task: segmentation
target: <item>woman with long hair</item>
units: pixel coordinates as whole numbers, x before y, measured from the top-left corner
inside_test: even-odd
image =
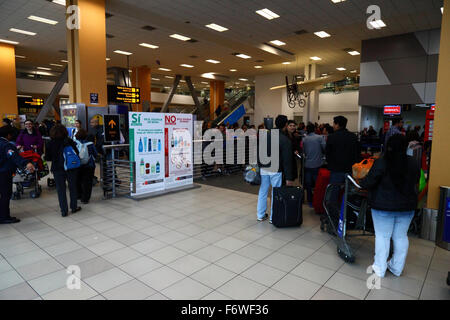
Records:
[[[67,180],[70,197],[70,204],[71,212],[76,213],[82,209],[77,205],[77,179],[78,169],[65,170],[64,163],[65,163],[64,156],[64,147],[71,146],[77,154],[80,154],[74,141],[68,137],[68,133],[67,128],[60,124],[56,124],[50,131],[50,137],[51,139],[46,148],[45,160],[52,162],[51,170],[54,176],[58,197],[60,207],[62,216],[65,217],[68,215],[68,206],[66,192],[66,182]]]
[[[369,204],[372,210],[372,215],[375,231],[375,256],[372,268],[377,276],[384,277],[387,269],[396,276],[400,276],[404,268],[409,246],[409,242],[407,233],[417,207],[418,191],[418,184],[420,176],[420,169],[413,157],[407,155],[408,141],[403,135],[397,134],[389,138],[386,149],[381,158],[375,161],[367,176],[360,183],[362,187],[369,190]],[[391,237],[394,245],[393,257],[388,261]]]
[[[43,140],[40,132],[34,126],[34,122],[28,119],[25,123],[25,129],[21,131],[21,132],[17,138],[16,143],[17,148],[23,151],[31,150],[36,152],[41,155],[43,151]]]

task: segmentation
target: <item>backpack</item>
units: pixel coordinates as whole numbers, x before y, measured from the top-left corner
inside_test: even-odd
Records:
[[[68,146],[64,147],[63,151],[64,163],[64,167],[65,171],[79,168],[81,164],[79,156],[76,153],[72,146]]]
[[[90,157],[88,147],[88,146],[93,144],[92,142],[88,142],[84,143],[78,141],[77,144],[77,145],[79,152],[79,156],[81,165],[85,165],[89,163]]]

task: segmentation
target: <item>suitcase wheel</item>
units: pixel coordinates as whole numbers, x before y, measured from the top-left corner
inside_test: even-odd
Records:
[[[355,262],[355,258],[354,256],[350,256],[344,253],[343,251],[338,248],[337,250],[338,254],[345,262],[349,263],[353,263]]]

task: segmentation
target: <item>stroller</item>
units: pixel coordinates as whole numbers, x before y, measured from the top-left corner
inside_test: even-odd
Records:
[[[43,161],[40,155],[34,151],[30,150],[29,151],[25,151],[19,154],[24,158],[31,161],[34,165],[36,169],[35,173],[30,173],[25,170],[17,169],[16,173],[13,178],[13,182],[16,186],[16,190],[12,196],[12,200],[19,200],[23,196],[25,188],[34,188],[30,193],[30,198],[39,198],[42,192],[42,188],[39,184],[39,180],[48,175],[49,171],[47,163]]]
[[[334,236],[334,241],[336,242],[338,255],[345,261],[351,263],[355,261],[355,255],[352,249],[348,238],[358,236],[374,236],[374,231],[373,222],[370,214],[370,209],[368,203],[368,192],[362,189],[350,175],[347,176],[344,184],[329,184],[326,190],[323,204],[326,212],[326,218],[324,222],[324,228],[329,233]],[[347,234],[347,230],[359,231],[351,234]]]

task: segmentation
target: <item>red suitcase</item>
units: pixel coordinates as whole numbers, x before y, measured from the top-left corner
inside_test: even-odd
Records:
[[[319,170],[318,175],[315,186],[313,196],[313,207],[315,211],[316,214],[324,214],[325,210],[323,206],[323,201],[327,186],[328,186],[330,179],[330,172],[328,169],[322,168],[320,169]]]

